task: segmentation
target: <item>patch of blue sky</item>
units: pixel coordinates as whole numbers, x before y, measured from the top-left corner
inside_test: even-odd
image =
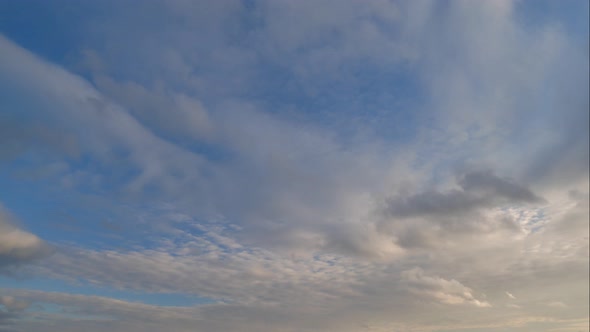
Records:
[[[324,127],[338,134],[344,141],[354,135],[360,129],[370,129],[372,134],[397,144],[412,140],[417,132],[416,128],[420,119],[424,114],[418,111],[423,107],[425,96],[418,77],[413,75],[411,66],[401,66],[396,69],[375,67],[369,63],[356,62],[348,64],[348,68],[342,68],[341,73],[329,78],[317,77],[312,87],[300,85],[291,69],[268,65],[259,66],[259,76],[256,80],[261,86],[251,91],[248,97],[254,100],[261,100],[265,111],[281,117],[295,116],[295,120],[300,120]]]
[[[134,214],[135,209],[128,205],[100,196],[72,191],[62,188],[51,180],[25,179],[12,176],[0,176],[0,180],[3,189],[0,193],[0,199],[26,228],[36,234],[42,234],[43,239],[52,243],[79,243],[90,248],[99,248],[105,245],[129,245],[143,242],[144,230],[130,231],[137,218]],[[122,232],[126,232],[125,241],[121,241]]]
[[[165,293],[151,292],[143,290],[139,291],[111,288],[94,285],[86,281],[81,280],[74,283],[61,280],[45,278],[32,278],[20,280],[3,276],[0,275],[0,288],[13,289],[17,289],[33,291],[48,291],[71,294],[91,296],[98,296],[130,302],[136,302],[150,305],[165,306],[194,306],[217,303],[217,300],[205,297],[201,297],[196,295],[183,293]]]
[[[98,5],[93,12],[86,9],[92,2],[66,1],[59,1],[28,0],[25,6],[19,1],[6,1],[2,3],[2,9],[0,13],[0,31],[16,43],[42,57],[56,63],[64,63],[75,51],[83,37],[83,31],[77,28],[87,17],[87,12],[97,13]]]
[[[92,51],[106,47],[117,41],[101,38],[100,33],[109,28],[105,23],[117,18],[118,11],[133,15],[133,2],[125,3],[118,1],[80,1],[58,0],[54,1],[30,0],[24,6],[18,1],[5,1],[0,12],[0,32],[14,42],[37,56],[70,70],[92,82],[94,72],[85,67],[83,54],[87,51]],[[128,73],[139,73],[146,72],[143,62],[132,58],[124,58],[122,54],[117,54],[119,64],[124,64],[108,74],[113,78],[124,80]],[[149,77],[144,77],[143,83],[149,82]],[[124,21],[128,19],[132,23],[129,17],[119,18]]]

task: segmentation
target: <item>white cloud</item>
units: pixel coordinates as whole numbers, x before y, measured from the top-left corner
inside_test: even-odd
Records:
[[[46,145],[52,147],[42,157],[58,163],[69,194],[89,191],[105,200],[105,211],[127,203],[131,216],[111,222],[128,232],[91,250],[83,238],[76,244],[57,243],[59,252],[29,269],[36,276],[87,281],[96,286],[144,292],[189,294],[214,299],[215,305],[167,308],[104,298],[57,293],[20,292],[1,298],[5,307],[31,302],[58,304],[77,317],[48,312],[37,313],[42,320],[21,320],[26,331],[44,331],[39,322],[53,321],[55,331],[159,331],[173,328],[178,331],[294,331],[425,330],[470,328],[525,329],[529,323],[569,325],[574,318],[587,317],[588,219],[587,192],[587,58],[564,32],[552,25],[536,31],[520,24],[514,5],[509,1],[401,2],[324,1],[313,4],[295,1],[255,1],[251,17],[244,12],[245,3],[230,0],[208,4],[186,1],[153,2],[151,9],[118,7],[105,22],[98,17],[84,34],[90,46],[95,40],[109,40],[108,47],[84,48],[93,83],[47,62],[0,36],[0,83],[9,99],[26,105],[26,118],[50,118],[47,131],[19,121],[19,130],[0,130],[19,145],[0,154],[13,157]],[[0,262],[30,262],[46,250],[40,237],[0,221]],[[397,103],[397,75],[383,79],[372,71],[417,77],[420,103],[409,106]],[[367,129],[376,123],[387,130],[384,138]],[[560,306],[555,298],[567,299],[569,312],[549,309]],[[0,129],[14,127],[20,107]],[[518,304],[501,304],[517,298],[504,289],[518,290]],[[392,141],[402,127],[412,133]],[[149,27],[136,17],[152,17]]]
[[[20,229],[13,225],[13,219],[5,209],[0,204],[0,273],[5,269],[31,262],[37,259],[48,256],[51,252],[49,245],[35,235],[24,230]]]
[[[490,303],[476,299],[473,294],[472,290],[454,279],[448,280],[442,278],[425,275],[423,270],[419,268],[403,271],[401,275],[403,279],[407,282],[411,291],[419,295],[425,296],[440,302],[453,305],[460,304],[470,304],[479,307],[491,307]]]

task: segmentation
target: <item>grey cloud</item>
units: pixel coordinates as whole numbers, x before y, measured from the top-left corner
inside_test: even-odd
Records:
[[[525,204],[534,203],[538,204],[545,203],[544,199],[535,194],[527,188],[507,179],[498,177],[489,171],[471,171],[461,176],[457,182],[461,188],[444,192],[434,191],[428,191],[404,197],[395,197],[388,203],[387,212],[396,217],[409,217],[429,215],[446,216],[472,212],[482,208],[496,207],[505,204]]]
[[[495,196],[500,197],[510,202],[517,203],[545,203],[544,199],[536,195],[526,187],[522,186],[507,178],[501,178],[497,176],[490,171],[476,171],[474,172],[469,172],[463,176],[458,182],[464,191],[477,193],[479,191],[487,192]]]
[[[389,203],[388,210],[393,216],[408,217],[423,215],[447,215],[459,212],[470,211],[478,207],[485,205],[486,201],[478,197],[473,197],[464,191],[456,190],[443,193],[435,191],[426,192],[402,198],[396,198]]]
[[[405,249],[412,250],[452,250],[453,247],[466,246],[473,248],[490,245],[498,241],[495,237],[521,238],[535,227],[540,227],[539,221],[540,215],[538,209],[547,205],[547,201],[527,188],[510,179],[500,177],[489,171],[469,171],[457,176],[456,183],[459,188],[446,191],[432,190],[410,195],[398,195],[386,201],[380,211],[384,217],[378,224],[379,231],[395,239],[395,243]]]

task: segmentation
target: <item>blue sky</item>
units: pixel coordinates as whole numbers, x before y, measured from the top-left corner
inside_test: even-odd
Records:
[[[282,0],[0,1],[0,331],[352,331],[588,331],[589,34],[588,1],[432,1],[346,0],[298,1]]]

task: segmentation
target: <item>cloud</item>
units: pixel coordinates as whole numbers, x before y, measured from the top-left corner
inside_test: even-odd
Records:
[[[28,301],[21,300],[9,295],[0,295],[0,331],[4,332],[8,332],[19,331],[16,327],[18,318],[21,318],[24,310],[28,308],[30,304]]]
[[[508,179],[500,178],[488,171],[465,172],[457,181],[461,189],[456,189],[443,193],[435,191],[430,191],[400,198],[395,198],[389,203],[388,212],[392,215],[398,217],[408,217],[426,215],[435,215],[439,216],[456,215],[476,210],[480,208],[485,208],[508,204],[544,203],[544,199],[539,197],[526,188],[519,185]]]
[[[544,200],[533,193],[527,188],[521,186],[508,179],[500,178],[489,171],[482,171],[478,172],[470,172],[465,174],[458,182],[462,189],[469,192],[488,192],[492,195],[498,196],[515,203],[543,203]]]
[[[345,250],[356,255],[378,257],[394,254],[398,251],[387,237],[383,237],[372,230],[363,231],[361,219],[367,219],[374,205],[367,193],[371,190],[386,191],[387,182],[382,181],[392,167],[403,171],[408,160],[392,160],[392,156],[381,156],[378,152],[381,147],[379,142],[341,144],[332,134],[313,124],[297,125],[263,111],[256,103],[228,101],[210,111],[206,110],[199,100],[182,94],[153,92],[137,84],[119,84],[107,79],[97,81],[98,87],[130,109],[112,101],[81,78],[53,65],[43,62],[7,40],[2,40],[6,62],[15,64],[4,68],[7,75],[16,75],[21,83],[12,86],[14,96],[32,95],[28,100],[44,104],[42,116],[49,116],[82,147],[84,158],[95,161],[87,169],[69,169],[62,181],[72,188],[90,185],[91,190],[112,190],[118,194],[117,199],[127,200],[131,197],[149,199],[145,193],[149,190],[155,202],[172,200],[189,214],[204,218],[221,215],[225,219],[246,225],[249,240],[282,250],[301,251],[312,249]],[[76,166],[80,158],[73,158],[65,162]],[[61,96],[58,102],[46,96]],[[71,90],[70,94],[62,95],[62,90]]]
[[[443,191],[432,189],[416,193],[409,193],[405,190],[385,199],[378,211],[382,217],[378,223],[378,229],[385,234],[390,234],[398,245],[406,249],[433,248],[444,248],[457,247],[460,243],[464,246],[477,247],[501,243],[507,239],[522,238],[533,226],[531,221],[525,220],[527,215],[539,222],[539,212],[548,202],[527,188],[509,179],[499,177],[489,171],[469,171],[458,175],[450,189]],[[473,241],[476,237],[487,238],[485,242]]]
[[[165,238],[149,247],[127,251],[116,251],[112,250],[96,251],[73,247],[63,247],[54,255],[40,264],[36,273],[60,279],[81,278],[101,286],[115,286],[124,289],[160,293],[183,293],[236,304],[255,303],[269,304],[276,303],[294,305],[300,301],[309,302],[308,305],[328,303],[339,296],[355,293],[354,285],[361,281],[362,275],[369,272],[374,266],[348,260],[342,256],[326,255],[311,257],[292,257],[256,247],[246,246],[226,234],[209,229],[201,236],[177,229],[173,231],[174,239]],[[309,287],[305,291],[299,287]]]
[[[26,301],[19,300],[11,296],[0,296],[0,304],[4,306],[4,308],[10,312],[15,311],[20,311],[24,310],[29,307],[30,303]]]
[[[401,275],[404,281],[408,283],[410,291],[422,296],[447,304],[453,305],[462,304],[469,304],[478,307],[491,307],[490,303],[476,299],[473,294],[473,291],[456,280],[448,280],[438,277],[427,276],[421,268],[415,268],[402,272]]]
[[[29,272],[40,278],[64,280],[102,294],[117,290],[156,294],[189,294],[214,303],[187,307],[167,307],[94,296],[14,290],[9,306],[31,304],[25,311],[0,313],[26,331],[195,331],[425,331],[470,329],[546,329],[572,326],[587,315],[588,222],[587,185],[588,175],[587,56],[568,32],[551,24],[532,27],[513,2],[357,1],[322,1],[312,4],[295,1],[149,1],[140,7],[123,2],[102,3],[76,4],[74,12],[85,13],[72,30],[84,37],[67,46],[85,57],[79,64],[51,63],[0,36],[0,104],[7,115],[0,118],[0,159],[9,170],[61,165],[22,191],[36,193],[47,187],[65,210],[80,210],[81,235],[55,234],[57,253],[45,259],[47,245],[39,237],[0,218],[0,269],[35,261]],[[99,236],[91,215],[102,215],[121,232],[109,238]],[[507,289],[518,290],[518,309],[506,304]],[[547,306],[557,298],[568,302],[568,312]]]
[[[133,82],[119,83],[106,76],[100,76],[95,79],[95,84],[103,93],[117,101],[146,126],[155,130],[164,136],[182,140],[188,140],[192,142],[210,141],[214,135],[214,129],[208,112],[199,100],[180,93],[167,93],[163,91],[150,91],[143,86]]]
[[[557,301],[553,302],[551,302],[546,304],[547,306],[555,308],[565,308],[568,306],[565,303]]]
[[[0,205],[0,271],[5,272],[9,268],[32,262],[41,258],[47,257],[52,251],[49,245],[35,235],[20,229],[13,225],[12,218],[4,208]]]

